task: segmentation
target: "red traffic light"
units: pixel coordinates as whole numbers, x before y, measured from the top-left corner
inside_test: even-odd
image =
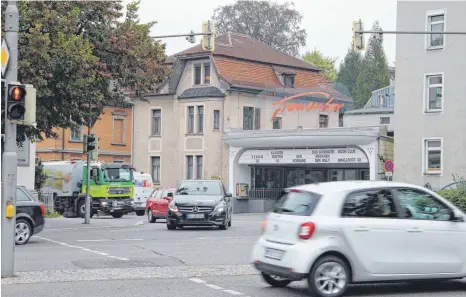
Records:
[[[14,86],[14,87],[10,89],[10,94],[9,99],[12,101],[22,101],[25,97],[26,93],[25,88],[18,86]]]

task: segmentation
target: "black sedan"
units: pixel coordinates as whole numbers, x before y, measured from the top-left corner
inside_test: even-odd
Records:
[[[167,218],[167,229],[173,230],[178,227],[191,226],[216,226],[223,230],[227,229],[231,226],[232,218],[232,207],[231,194],[226,192],[224,185],[220,180],[184,180],[178,186],[168,207]]]
[[[45,223],[45,207],[43,203],[39,201],[32,193],[22,186],[17,186],[16,193],[16,217],[15,240],[16,245],[23,245],[27,243],[32,235],[37,234],[43,230]]]

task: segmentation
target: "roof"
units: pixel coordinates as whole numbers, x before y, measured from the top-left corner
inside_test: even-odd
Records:
[[[374,188],[387,187],[409,187],[421,189],[426,189],[416,185],[406,183],[402,183],[390,181],[336,181],[334,182],[326,182],[310,184],[292,187],[294,189],[298,189],[306,191],[313,192],[320,194],[329,194],[357,190],[361,190]]]
[[[211,86],[208,86],[204,87],[195,87],[187,89],[178,97],[178,99],[199,98],[199,97],[208,98],[212,98],[225,97],[225,94],[219,89],[215,87]]]
[[[345,111],[344,115],[353,115],[372,114],[389,114],[394,113],[394,108],[382,107],[366,107],[368,108],[352,109],[354,110]]]
[[[304,61],[274,49],[265,43],[243,34],[229,32],[215,37],[215,48],[213,54],[215,56],[224,56],[271,64],[288,66],[306,69],[309,70],[319,71],[320,69]],[[167,58],[167,62],[173,62],[177,56],[182,56],[184,55],[210,53],[209,51],[204,51],[199,43],[195,46]]]

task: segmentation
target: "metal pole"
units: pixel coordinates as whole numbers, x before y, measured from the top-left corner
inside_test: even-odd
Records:
[[[212,35],[212,33],[210,32],[208,33],[198,33],[182,34],[166,35],[156,36],[152,36],[149,38],[158,39],[163,38],[180,37],[191,36],[208,35]]]
[[[16,124],[10,122],[7,118],[7,93],[4,97],[5,103],[5,140],[3,157],[2,162],[2,177],[1,220],[1,277],[12,277],[14,273],[15,228],[16,218],[15,213],[12,219],[6,218],[6,204],[12,203],[15,208],[14,214],[16,211],[16,197],[17,175],[17,155],[16,132]],[[9,1],[5,13],[5,38],[10,54],[7,71],[5,76],[6,94],[8,91],[8,84],[12,82],[16,82],[18,78],[18,41],[19,19],[19,12],[16,6],[16,1]]]
[[[87,155],[87,181],[86,188],[85,209],[85,220],[84,224],[89,224],[90,222],[91,207],[90,186],[90,174],[91,170],[90,161],[90,154],[91,154],[88,150]],[[92,118],[90,115],[88,125],[88,136],[91,135]],[[90,110],[92,110],[92,106],[90,104]]]
[[[355,34],[373,34],[371,33],[378,34],[437,34],[462,35],[466,35],[466,31],[462,32],[458,31],[447,31],[443,32],[429,31],[375,31],[369,30],[371,31],[355,31]]]

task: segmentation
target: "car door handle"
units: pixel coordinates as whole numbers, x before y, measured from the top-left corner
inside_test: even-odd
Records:
[[[420,229],[418,228],[411,228],[413,229],[408,229],[408,232],[413,233],[419,233],[424,232]]]
[[[364,227],[360,227],[352,229],[357,232],[368,232],[369,230],[368,228]]]

